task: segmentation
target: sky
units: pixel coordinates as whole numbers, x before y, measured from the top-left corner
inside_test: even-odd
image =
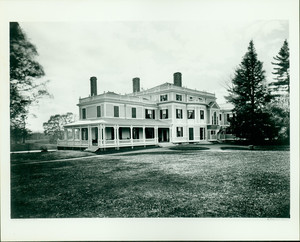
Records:
[[[44,68],[46,75],[38,81],[48,81],[48,91],[52,94],[52,98],[42,98],[37,105],[31,107],[27,127],[33,131],[43,131],[42,124],[48,121],[51,115],[60,114],[71,112],[78,114],[77,104],[80,97],[87,97],[90,92],[90,85],[89,80],[92,75],[97,77],[98,94],[108,91],[124,94],[132,92],[132,78],[139,77],[142,89],[147,89],[166,82],[173,82],[173,73],[182,72],[182,85],[189,88],[215,93],[218,104],[225,104],[226,86],[234,75],[234,70],[240,63],[247,50],[250,40],[253,40],[258,55],[258,59],[263,62],[263,67],[266,72],[267,81],[272,81],[273,57],[277,55],[285,39],[289,40],[289,22],[284,20],[275,20],[243,20],[171,21],[121,21],[65,22],[19,22],[29,39],[37,48],[39,55],[37,59]]]

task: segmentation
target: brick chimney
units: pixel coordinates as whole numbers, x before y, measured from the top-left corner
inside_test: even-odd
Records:
[[[133,78],[132,83],[133,81],[133,93],[141,91],[140,90],[140,78],[136,77],[137,78]]]
[[[97,94],[97,78],[95,77],[91,77],[90,80],[90,86],[91,92],[91,96],[96,96]]]
[[[182,74],[180,72],[176,72],[175,74],[174,72],[174,85],[177,86],[182,87]]]

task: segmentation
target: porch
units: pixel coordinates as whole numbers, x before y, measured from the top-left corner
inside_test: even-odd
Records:
[[[141,125],[135,124],[129,125],[124,123],[123,120],[123,124],[99,123],[93,124],[92,122],[87,125],[75,125],[70,124],[65,126],[64,135],[64,140],[58,140],[57,144],[58,148],[62,147],[85,148],[91,147],[100,148],[111,148],[130,147],[139,146],[158,145],[161,130],[161,126],[150,124],[146,125],[146,124]],[[165,132],[165,137],[162,141],[166,141],[170,139],[169,132]],[[167,124],[163,124],[163,130],[165,131]]]

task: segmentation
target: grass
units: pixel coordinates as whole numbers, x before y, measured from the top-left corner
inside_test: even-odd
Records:
[[[289,152],[283,151],[237,151],[216,152],[193,150],[185,151],[168,153],[158,152],[143,152],[133,155],[122,153],[112,156],[106,155],[78,160],[33,164],[25,164],[25,157],[11,160],[15,165],[11,167],[11,218],[67,218],[100,217],[270,217],[285,218],[289,217]]]
[[[24,151],[35,150],[39,150],[42,148],[40,147],[45,147],[49,150],[50,149],[57,149],[57,144],[50,144],[48,140],[46,139],[42,139],[44,140],[26,140],[26,143],[12,143],[11,146],[11,151]]]

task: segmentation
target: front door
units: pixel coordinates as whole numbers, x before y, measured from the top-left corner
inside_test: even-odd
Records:
[[[194,140],[194,131],[193,133],[194,129],[193,128],[189,128],[189,140]]]
[[[158,128],[158,141],[161,142],[169,142],[169,129],[167,128]]]

